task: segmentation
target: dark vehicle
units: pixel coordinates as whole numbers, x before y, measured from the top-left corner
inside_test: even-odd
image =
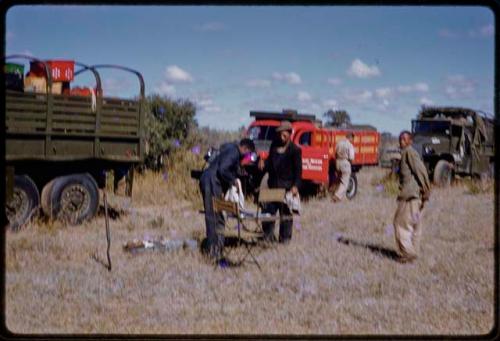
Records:
[[[434,183],[439,186],[449,186],[455,174],[463,176],[482,176],[486,175],[493,176],[494,164],[494,120],[483,113],[466,108],[454,107],[422,107],[417,119],[412,121],[412,132],[414,136],[414,148],[419,152]]]
[[[379,166],[383,168],[388,168],[395,169],[398,165],[401,158],[401,152],[399,148],[393,148],[389,147],[387,148],[382,148],[380,153],[379,162]]]
[[[54,93],[55,84],[50,62],[21,55],[12,55],[5,59],[27,59],[42,66],[44,86],[36,91],[25,88],[15,89],[7,86],[5,92],[5,102],[6,190],[6,214],[10,228],[17,229],[27,222],[41,207],[45,215],[66,221],[72,224],[78,224],[93,217],[96,213],[99,205],[99,188],[104,188],[107,171],[114,170],[115,186],[120,177],[126,177],[126,195],[130,196],[132,192],[133,174],[133,167],[144,161],[144,80],[139,72],[125,67],[113,65],[100,65],[88,66],[74,61],[75,77],[85,72],[90,72],[95,79],[96,86],[90,95],[75,93]],[[140,85],[140,95],[135,99],[127,99],[106,97],[102,95],[101,79],[97,70],[102,68],[117,69],[133,73],[138,77]]]

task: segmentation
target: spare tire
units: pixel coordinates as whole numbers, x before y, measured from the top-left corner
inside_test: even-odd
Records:
[[[452,181],[454,172],[454,168],[453,164],[445,160],[439,160],[434,168],[433,179],[434,184],[440,187],[446,187],[450,186]]]

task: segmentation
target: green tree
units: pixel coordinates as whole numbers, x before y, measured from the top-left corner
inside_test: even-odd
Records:
[[[336,127],[346,127],[351,125],[351,119],[347,111],[343,110],[337,110],[329,109],[328,111],[323,114],[323,117],[327,119],[326,120],[325,126]]]
[[[183,99],[173,101],[167,97],[154,94],[147,97],[145,103],[145,108],[146,118],[145,122],[146,130],[146,142],[147,146],[146,153],[146,166],[149,168],[158,169],[164,163],[163,158],[168,155],[175,149],[180,147],[187,142],[189,135],[198,126],[195,118],[196,110],[195,106],[191,101]]]

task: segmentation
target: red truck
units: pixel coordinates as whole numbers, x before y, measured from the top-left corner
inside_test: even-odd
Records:
[[[281,112],[250,111],[250,116],[255,118],[247,129],[246,136],[253,140],[256,146],[257,152],[261,158],[267,158],[270,145],[272,141],[276,136],[276,129],[282,120],[291,121],[293,129],[291,139],[302,151],[302,176],[304,188],[309,187],[330,186],[334,184],[336,176],[335,171],[335,147],[337,142],[345,138],[347,131],[353,131],[355,135],[354,143],[355,153],[355,158],[352,164],[352,173],[347,193],[347,198],[351,199],[357,194],[357,182],[356,173],[362,166],[378,164],[378,150],[380,135],[375,128],[360,127],[354,126],[345,129],[329,128],[323,127],[321,122],[314,115],[300,114],[291,110],[285,110]]]

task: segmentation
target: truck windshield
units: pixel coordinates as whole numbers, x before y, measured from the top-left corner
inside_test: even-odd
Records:
[[[278,127],[272,126],[254,126],[250,128],[248,133],[248,137],[253,140],[261,140],[272,141],[275,139],[276,135],[276,128]]]
[[[445,121],[412,121],[412,129],[413,133],[428,134],[436,134],[449,135],[450,131],[450,123]]]

